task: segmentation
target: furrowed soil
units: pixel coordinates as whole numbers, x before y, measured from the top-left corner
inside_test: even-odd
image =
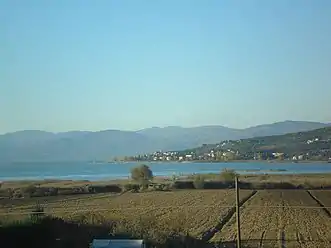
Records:
[[[278,239],[281,222],[281,208],[273,208],[270,206],[276,206],[281,207],[281,197],[282,191],[260,191],[253,197],[245,203],[243,205],[240,210],[241,212],[240,218],[241,222],[241,236],[243,244],[250,247],[278,247]],[[212,241],[217,242],[223,241],[225,243],[225,247],[233,247],[234,240],[236,240],[236,234],[237,232],[235,215],[233,215],[229,222],[226,224],[220,232],[216,234]]]
[[[162,230],[175,227],[178,231],[219,244],[219,247],[235,247],[236,233],[235,202],[235,190],[182,190],[166,192],[155,192],[112,194],[104,194],[58,198],[46,198],[17,201],[8,201],[1,205],[0,212],[0,222],[25,218],[30,215],[37,202],[43,206],[45,213],[67,219],[83,218],[94,213],[94,221],[113,220],[120,220],[136,222],[142,221],[148,223],[155,229]],[[331,247],[331,190],[261,190],[257,191],[247,190],[240,190],[240,211],[242,247],[251,248],[255,247],[266,248],[327,248]],[[216,227],[216,231],[209,235],[208,231]]]
[[[202,233],[216,226],[222,216],[227,214],[235,205],[235,194],[234,190],[179,190],[181,191],[164,192],[126,193],[122,195],[106,195],[67,199],[55,201],[45,202],[41,204],[44,208],[45,213],[67,219],[71,219],[91,212],[96,213],[100,219],[108,219],[131,220],[135,221],[140,220],[154,223],[156,228],[164,229],[175,226],[181,231],[189,233],[197,237],[201,237]],[[32,211],[30,200],[28,204],[10,206],[4,210],[10,216],[15,217],[19,216],[24,217]],[[254,192],[249,190],[244,190],[241,194],[241,200]],[[5,216],[1,214],[0,218]]]
[[[243,247],[255,247],[274,248],[272,247],[289,248],[299,247],[306,248],[326,248],[331,247],[331,218],[314,198],[306,190],[265,190],[259,192],[241,207],[241,237]],[[222,241],[223,245],[220,247],[233,247],[236,239],[236,220],[234,215],[219,233],[218,232],[211,241],[218,242]],[[331,192],[327,191],[313,191],[312,194],[315,194],[323,199],[330,199]]]

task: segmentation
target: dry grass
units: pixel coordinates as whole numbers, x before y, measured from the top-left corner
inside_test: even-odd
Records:
[[[126,179],[118,179],[98,181],[78,180],[58,180],[54,179],[40,180],[32,180],[10,181],[4,181],[2,184],[1,189],[16,188],[22,188],[27,187],[33,185],[37,185],[41,187],[54,187],[61,188],[80,187],[88,185],[101,185],[114,184],[123,185],[128,183],[132,183],[133,182],[129,177]],[[154,177],[153,182],[157,183],[161,183],[168,182],[172,180],[171,177]]]

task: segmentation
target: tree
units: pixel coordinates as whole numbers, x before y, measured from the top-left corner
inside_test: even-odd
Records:
[[[146,188],[149,182],[153,179],[153,175],[152,171],[149,167],[149,166],[143,164],[141,165],[140,165],[131,169],[131,178],[145,188]]]

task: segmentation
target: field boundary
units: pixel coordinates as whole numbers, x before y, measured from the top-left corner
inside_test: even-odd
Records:
[[[313,200],[314,199],[317,203],[323,210],[330,219],[331,217],[331,213],[320,200],[316,197],[308,190],[307,191],[307,192],[310,196]]]
[[[217,232],[221,231],[224,226],[229,222],[234,215],[236,211],[236,207],[234,204],[225,215],[220,217],[220,221],[218,223],[214,228],[210,229],[209,229],[203,233],[202,238],[203,241],[208,241],[212,239]],[[255,190],[250,194],[244,198],[239,202],[239,207],[241,207],[249,200],[259,191]]]

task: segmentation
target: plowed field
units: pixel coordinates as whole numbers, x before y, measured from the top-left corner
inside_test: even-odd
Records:
[[[188,232],[195,237],[202,238],[218,244],[222,247],[234,247],[236,236],[235,201],[235,190],[180,190],[182,191],[163,192],[127,193],[120,195],[98,195],[87,197],[67,199],[51,202],[42,202],[46,213],[65,218],[69,218],[91,212],[96,213],[103,219],[120,219],[132,221],[144,219],[153,222],[153,227],[163,230],[174,226],[182,231]],[[255,194],[250,190],[240,190],[240,196],[241,206],[240,211],[241,215],[241,235],[243,247],[253,248],[257,247],[270,248],[331,248],[331,191],[279,190],[260,190]],[[30,201],[29,204],[18,205],[3,207],[0,211],[0,220],[7,212],[9,216],[25,216],[32,210]],[[214,235],[205,235],[207,231],[215,227],[221,229]]]
[[[244,247],[258,247],[273,248],[271,247],[290,248],[300,247],[307,248],[326,248],[331,247],[331,218],[320,205],[307,191],[301,190],[271,190],[267,191],[260,191],[242,206],[241,211],[241,236]],[[222,240],[225,245],[231,246],[236,238],[236,233],[235,216],[233,216],[220,232],[215,235],[212,241],[218,242]],[[326,199],[331,196],[331,192],[311,192],[322,197]]]
[[[105,195],[79,199],[74,199],[63,201],[51,202],[47,204],[43,204],[45,212],[60,217],[70,218],[78,214],[82,214],[92,211],[97,213],[105,219],[123,219],[127,220],[148,219],[154,222],[159,228],[163,229],[174,225],[179,226],[181,230],[186,231],[195,236],[199,237],[207,230],[216,226],[222,216],[227,214],[235,205],[235,194],[234,190],[182,190],[184,191],[164,192],[132,193],[128,193],[118,196],[109,196]],[[6,212],[14,215],[23,214],[31,211],[31,204],[6,209]],[[241,199],[248,196],[253,192],[250,190],[244,190],[241,194]]]

